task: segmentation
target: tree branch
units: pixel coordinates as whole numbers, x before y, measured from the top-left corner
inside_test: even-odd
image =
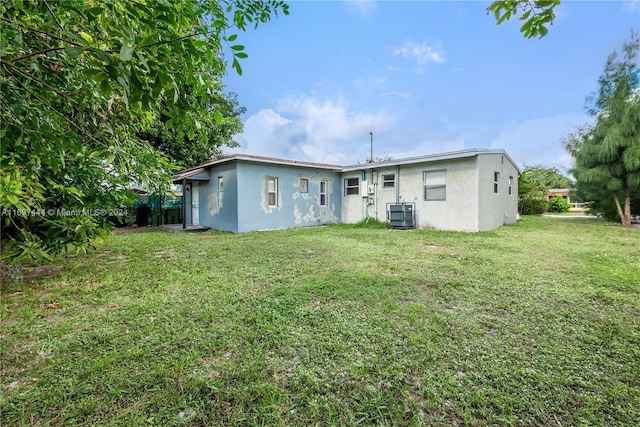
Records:
[[[64,29],[56,17],[54,13],[48,3],[47,0],[43,0],[44,3],[47,9],[55,22],[62,32]]]
[[[26,26],[2,17],[0,19],[6,23],[14,25],[24,30],[44,35],[56,40],[65,42],[75,46],[80,46],[80,44],[75,42],[71,40],[56,36],[44,31]]]
[[[7,63],[0,64],[2,66],[8,66],[15,70],[25,77],[45,87],[74,104],[77,104],[77,102],[66,94],[52,87],[43,81],[25,72],[10,62],[5,62]]]
[[[18,80],[15,81],[19,86],[33,97],[41,102],[45,106],[61,117],[65,121],[78,131],[78,133],[91,140],[101,146],[108,146],[104,143],[86,132],[76,124],[69,119],[66,115],[60,112],[54,107],[40,97],[36,94],[32,92],[29,88],[25,86]]]

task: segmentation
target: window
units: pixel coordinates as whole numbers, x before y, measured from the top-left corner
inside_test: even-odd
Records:
[[[358,195],[359,193],[359,178],[347,178],[345,181],[346,186],[345,190],[345,194],[348,195]]]
[[[385,174],[387,175],[383,175],[383,188],[394,188],[395,186],[395,175],[393,174]]]
[[[327,181],[320,181],[320,192],[319,190],[320,196],[320,206],[327,206]]]
[[[223,203],[224,187],[223,177],[219,175],[218,180],[218,203],[220,207],[221,207]]]
[[[513,177],[509,176],[509,178],[508,185],[509,183],[508,190],[508,194],[511,195],[513,195],[512,194]]]
[[[494,179],[493,186],[493,190],[495,194],[499,194],[499,172],[494,172]]]
[[[301,179],[299,189],[300,189],[300,193],[308,193],[308,179]]]
[[[268,180],[268,186],[267,190],[268,200],[268,206],[274,207],[277,206],[278,179],[278,178],[273,177],[269,177]]]
[[[446,170],[435,170],[433,171],[425,171],[423,176],[424,180],[424,201],[442,201],[446,200]]]

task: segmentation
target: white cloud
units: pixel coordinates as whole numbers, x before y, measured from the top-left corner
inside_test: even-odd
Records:
[[[409,59],[413,59],[421,66],[431,62],[439,63],[444,62],[444,57],[442,52],[435,48],[426,44],[426,43],[417,44],[411,41],[406,41],[403,46],[393,48],[393,55]]]
[[[346,3],[350,10],[351,10],[361,17],[367,18],[373,15],[377,10],[377,6],[374,0],[346,0]]]
[[[321,100],[313,96],[282,98],[273,109],[263,109],[246,119],[244,133],[235,137],[241,146],[232,152],[238,152],[299,160],[345,164],[367,159],[369,132],[385,131],[391,128],[396,120],[394,116],[383,110],[372,112],[355,110],[351,108],[348,101],[343,98]]]
[[[553,116],[531,119],[515,124],[507,125],[489,145],[493,148],[503,148],[521,166],[526,165],[530,166],[539,165],[546,167],[556,167],[562,170],[566,170],[572,166],[572,159],[562,145],[562,139],[577,127],[589,121],[589,116],[573,113],[561,113]]]

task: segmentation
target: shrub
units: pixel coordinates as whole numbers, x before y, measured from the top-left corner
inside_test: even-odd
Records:
[[[520,203],[521,208],[520,209],[522,215],[539,215],[546,211],[548,207],[548,201],[542,198],[521,198]]]
[[[564,213],[569,211],[570,205],[562,196],[558,195],[553,197],[549,200],[548,207],[549,205],[549,211],[555,213]]]

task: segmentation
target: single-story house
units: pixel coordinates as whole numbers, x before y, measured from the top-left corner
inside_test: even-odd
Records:
[[[186,224],[205,226],[224,231],[239,232],[339,223],[341,210],[341,187],[340,174],[341,166],[328,164],[306,162],[240,154],[235,154],[205,162],[177,174],[173,178],[175,183],[183,184],[183,192]]]
[[[355,223],[367,218],[389,221],[394,228],[429,228],[460,231],[485,231],[516,221],[517,209],[517,180],[520,170],[503,149],[470,149],[460,151],[348,166],[296,161],[249,155],[236,154],[212,160],[180,172],[173,177],[175,183],[182,184],[185,210],[185,224],[205,226],[220,230],[239,232],[338,223]]]

